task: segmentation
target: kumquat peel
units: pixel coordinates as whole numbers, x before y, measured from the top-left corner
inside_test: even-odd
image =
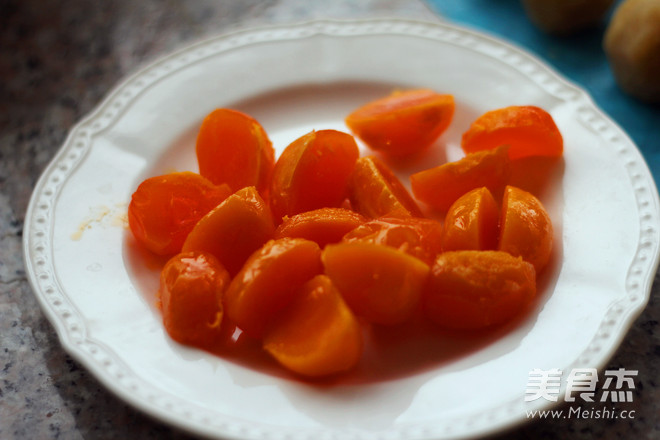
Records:
[[[534,106],[512,106],[488,111],[467,126],[459,143],[466,155],[453,162],[428,164],[428,168],[409,175],[409,182],[397,177],[397,159],[415,160],[419,151],[444,147],[437,140],[452,122],[455,108],[460,105],[451,94],[422,89],[399,90],[344,114],[346,131],[319,128],[290,140],[289,146],[273,145],[264,126],[251,116],[234,109],[218,108],[202,121],[194,150],[200,172],[185,171],[150,177],[137,186],[128,208],[129,228],[138,243],[152,254],[170,259],[162,266],[158,302],[165,330],[174,341],[223,356],[239,334],[276,367],[295,378],[310,380],[347,375],[356,370],[368,375],[363,359],[374,341],[366,336],[380,329],[421,328],[428,336],[446,338],[453,332],[489,331],[519,318],[539,294],[538,279],[552,259],[555,244],[552,218],[532,188],[548,187],[541,174],[520,164],[556,161],[563,155],[563,138],[549,112]]]

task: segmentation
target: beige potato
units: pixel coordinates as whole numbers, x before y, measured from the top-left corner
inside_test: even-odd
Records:
[[[607,29],[604,39],[604,48],[614,75],[621,88],[631,95],[643,100],[651,102],[660,102],[660,0],[626,0],[617,9]]]
[[[526,12],[528,17],[537,27],[546,32],[551,34],[566,35],[586,28],[599,22],[615,0],[522,0]]]

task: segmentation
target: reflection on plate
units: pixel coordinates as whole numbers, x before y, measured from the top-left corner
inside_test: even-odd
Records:
[[[211,437],[256,439],[275,438],[409,439],[458,437],[489,433],[525,420],[525,411],[549,407],[548,400],[524,401],[529,370],[604,366],[647,301],[658,260],[658,198],[654,183],[638,150],[627,136],[594,106],[584,92],[562,79],[535,58],[493,38],[447,24],[390,19],[354,21],[324,21],[240,31],[205,41],[161,59],[121,83],[93,113],[78,124],[37,185],[26,217],[25,250],[27,269],[34,291],[67,350],[113,392],[136,407],[168,423]],[[356,106],[398,87],[427,87],[455,95],[458,110],[452,125],[422,162],[399,171],[403,174],[460,157],[460,135],[471,121],[486,110],[513,104],[534,104],[549,110],[565,137],[564,173],[554,192],[544,200],[558,227],[556,259],[542,281],[541,296],[530,312],[496,334],[446,338],[431,355],[425,347],[400,345],[372,380],[359,380],[359,375],[322,386],[302,383],[279,371],[225,359],[172,343],[164,332],[154,302],[157,263],[151,266],[139,255],[124,227],[116,226],[134,189],[143,178],[173,170],[196,169],[193,146],[200,120],[215,107],[236,107],[254,116],[266,128],[278,152],[297,137],[313,129],[346,129],[342,118]],[[415,368],[399,368],[398,359],[413,356]]]

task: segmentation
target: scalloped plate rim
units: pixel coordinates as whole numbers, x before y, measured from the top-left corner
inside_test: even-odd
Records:
[[[206,427],[193,424],[182,414],[176,414],[164,407],[155,405],[136,396],[129,388],[117,386],[102,365],[81,348],[81,344],[75,339],[56,309],[58,305],[49,298],[60,293],[67,299],[55,276],[53,285],[44,287],[35,253],[39,236],[34,235],[33,230],[39,220],[38,214],[40,199],[47,193],[46,184],[66,154],[77,148],[74,143],[86,126],[99,119],[104,111],[118,94],[159,65],[198,48],[235,37],[271,30],[280,31],[296,27],[306,29],[313,35],[337,36],[336,29],[348,26],[380,26],[385,28],[378,32],[387,34],[398,33],[408,35],[409,29],[440,28],[490,41],[495,45],[504,47],[534,63],[564,86],[570,87],[576,94],[573,101],[580,101],[617,130],[624,143],[631,147],[630,151],[636,156],[651,195],[655,219],[658,215],[658,193],[649,170],[639,150],[620,127],[598,108],[586,91],[562,76],[546,63],[532,54],[500,39],[482,32],[443,22],[433,22],[414,19],[379,18],[375,19],[337,20],[326,19],[305,21],[298,23],[242,28],[198,41],[148,63],[123,79],[109,91],[105,98],[90,112],[72,127],[65,141],[41,175],[34,189],[25,217],[25,225],[30,229],[23,237],[24,261],[29,282],[42,309],[55,329],[64,349],[91,372],[108,389],[133,406],[159,420],[190,432],[207,436],[221,436],[225,438],[246,438],[239,432],[220,432],[213,426]],[[618,348],[635,319],[641,314],[649,299],[654,276],[660,260],[658,249],[659,238],[656,230],[646,244],[639,242],[636,256],[641,246],[652,247],[652,257],[646,264],[644,273],[638,275],[642,282],[638,289],[643,297],[623,310],[618,321],[620,331],[613,336],[613,342],[599,357],[601,368]],[[524,422],[525,418],[518,416],[508,418],[493,426],[478,426],[472,431],[458,432],[459,436],[471,434],[491,434]],[[92,146],[90,142],[67,172],[73,175],[76,167],[84,161]],[[103,350],[102,343],[87,338],[82,328],[83,338],[98,345]],[[376,32],[364,29],[355,35],[371,35]],[[49,196],[55,204],[59,195],[57,191]],[[393,30],[392,26],[403,26],[404,30]],[[549,408],[555,406],[549,402],[544,407]],[[236,47],[249,47],[249,42]],[[627,278],[631,276],[629,266]],[[70,304],[74,311],[76,305]],[[151,387],[144,383],[139,385]],[[248,438],[259,438],[252,435]],[[52,257],[52,250],[48,250]],[[398,434],[405,433],[405,429]]]

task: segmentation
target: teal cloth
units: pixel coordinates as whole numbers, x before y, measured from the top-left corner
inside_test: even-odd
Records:
[[[603,36],[609,19],[621,0],[616,2],[600,26],[566,37],[551,36],[542,32],[528,20],[520,0],[427,0],[430,7],[447,20],[490,34],[522,48],[542,59],[561,74],[587,91],[600,108],[612,118],[632,139],[641,151],[654,177],[656,183],[660,182],[660,105],[651,105],[635,99],[624,93],[617,85],[602,47]]]

